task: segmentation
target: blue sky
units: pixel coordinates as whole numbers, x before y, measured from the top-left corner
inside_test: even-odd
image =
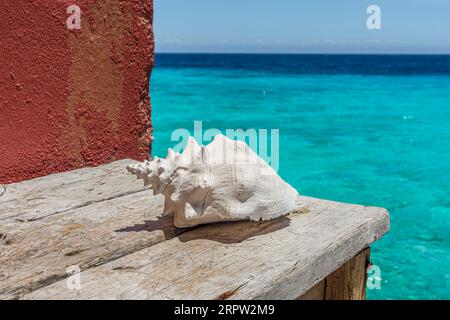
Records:
[[[154,27],[157,52],[191,52],[302,53],[450,53],[450,0],[284,0],[154,0]],[[382,30],[368,30],[366,26],[367,14],[367,7],[373,4],[378,5],[381,9]]]

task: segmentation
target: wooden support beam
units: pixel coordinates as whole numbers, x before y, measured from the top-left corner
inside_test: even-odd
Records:
[[[370,261],[370,248],[366,248],[339,268],[317,284],[300,297],[297,300],[366,300],[366,287],[367,275],[366,271]]]
[[[326,278],[325,291],[325,300],[366,300],[366,295],[367,267],[370,261],[370,249],[366,248],[345,264]]]

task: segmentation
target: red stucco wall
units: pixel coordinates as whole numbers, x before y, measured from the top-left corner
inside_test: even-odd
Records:
[[[0,183],[4,184],[76,168],[95,165],[127,157],[141,159],[149,155],[151,148],[151,134],[149,88],[149,77],[153,63],[152,0],[1,0],[0,5]],[[74,4],[81,8],[81,30],[68,30],[66,23],[68,16],[67,7]]]

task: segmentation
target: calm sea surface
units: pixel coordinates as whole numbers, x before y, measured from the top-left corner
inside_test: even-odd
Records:
[[[340,55],[229,55],[157,54],[151,82],[152,114],[154,129],[153,155],[166,156],[167,148],[178,143],[170,139],[174,129],[185,128],[193,134],[194,120],[203,120],[203,129],[216,128],[221,130],[238,128],[279,129],[280,155],[280,175],[302,194],[339,201],[386,207],[391,213],[391,232],[373,246],[372,262],[380,267],[382,280],[380,290],[368,290],[368,297],[374,299],[416,298],[433,299],[450,299],[450,56]]]

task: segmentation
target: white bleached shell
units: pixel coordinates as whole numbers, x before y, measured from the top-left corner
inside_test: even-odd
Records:
[[[127,169],[138,178],[144,180],[144,185],[150,185],[153,190],[154,194],[163,194],[165,198],[163,215],[174,213],[174,223],[176,227],[188,227],[201,224],[234,220],[268,220],[276,218],[288,213],[296,207],[297,191],[283,180],[274,170],[242,141],[233,141],[219,133],[208,146],[201,146],[190,136],[186,147],[182,154],[177,153],[169,148],[166,160],[155,157],[152,161],[129,165]]]

